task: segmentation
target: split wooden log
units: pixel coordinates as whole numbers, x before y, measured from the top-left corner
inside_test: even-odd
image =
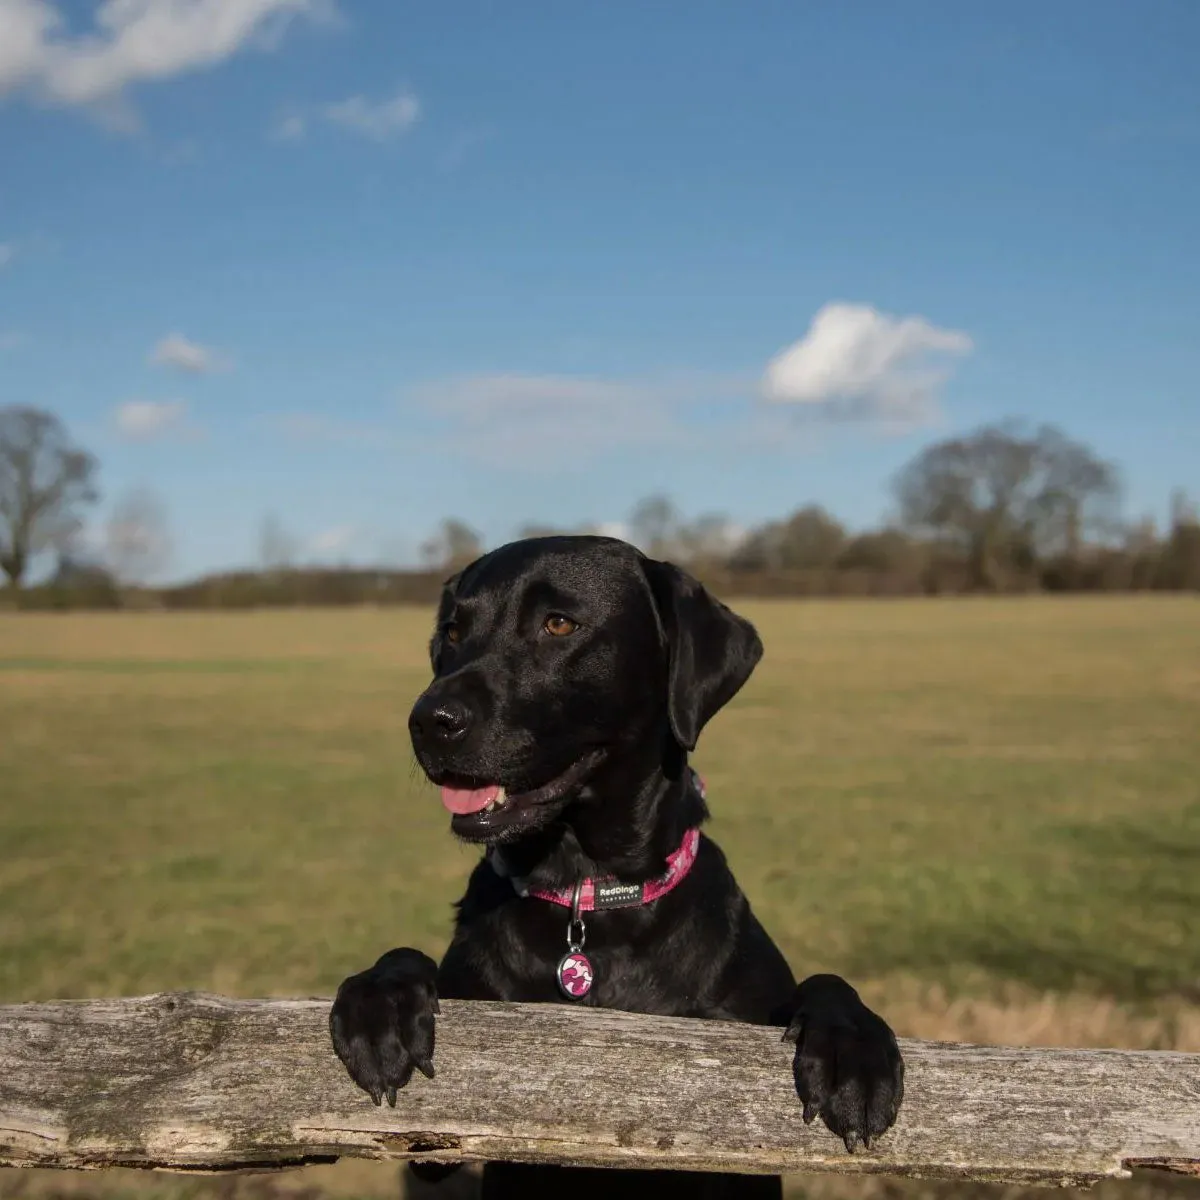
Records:
[[[0,1007],[0,1164],[84,1168],[119,1166],[208,1171],[280,1168],[348,1156],[449,1161],[506,1160],[751,1172],[868,1172],[993,1181],[1078,1185],[1148,1166],[1200,1174],[1200,1056],[1163,1052],[1026,1049],[905,1041],[906,1097],[897,1126],[869,1150],[852,1155],[818,1123],[803,1125],[791,1078],[791,1047],[780,1042],[781,1030],[721,1022],[654,1017],[562,1005],[444,1002],[437,1026],[436,1080],[416,1075],[393,1108],[377,1108],[354,1086],[332,1052],[327,1029],[328,1000],[236,1000],[193,992],[144,997]]]

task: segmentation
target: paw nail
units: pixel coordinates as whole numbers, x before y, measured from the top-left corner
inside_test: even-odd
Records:
[[[848,1152],[854,1154],[858,1143],[858,1134],[854,1131],[850,1131],[845,1134],[844,1139],[844,1143]]]
[[[810,1101],[804,1105],[803,1116],[803,1120],[805,1124],[811,1124],[818,1112],[818,1105],[814,1102]]]
[[[393,1086],[389,1086],[386,1091],[386,1095],[389,1106],[394,1108],[396,1103],[396,1088]]]

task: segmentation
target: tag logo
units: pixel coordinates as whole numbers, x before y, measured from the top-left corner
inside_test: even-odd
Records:
[[[594,886],[593,908],[597,910],[641,904],[644,887],[640,884],[628,884],[615,881],[597,882]]]

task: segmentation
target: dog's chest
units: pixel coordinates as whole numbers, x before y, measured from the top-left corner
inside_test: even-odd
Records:
[[[497,915],[497,936],[489,939],[493,952],[498,951],[506,999],[545,1002],[553,1001],[666,1015],[688,1015],[697,1010],[705,974],[703,957],[695,952],[695,944],[681,930],[664,930],[658,935],[630,912],[599,912],[585,914],[583,938],[569,936],[567,910],[540,906],[532,910],[523,906]],[[560,967],[574,945],[586,959],[591,978],[586,991],[576,998],[568,995],[559,980]]]

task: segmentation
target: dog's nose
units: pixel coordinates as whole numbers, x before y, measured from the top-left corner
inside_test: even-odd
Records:
[[[409,721],[410,731],[414,739],[426,742],[453,743],[461,740],[467,734],[471,721],[471,711],[463,702],[452,699],[429,697],[422,697],[413,708]]]

